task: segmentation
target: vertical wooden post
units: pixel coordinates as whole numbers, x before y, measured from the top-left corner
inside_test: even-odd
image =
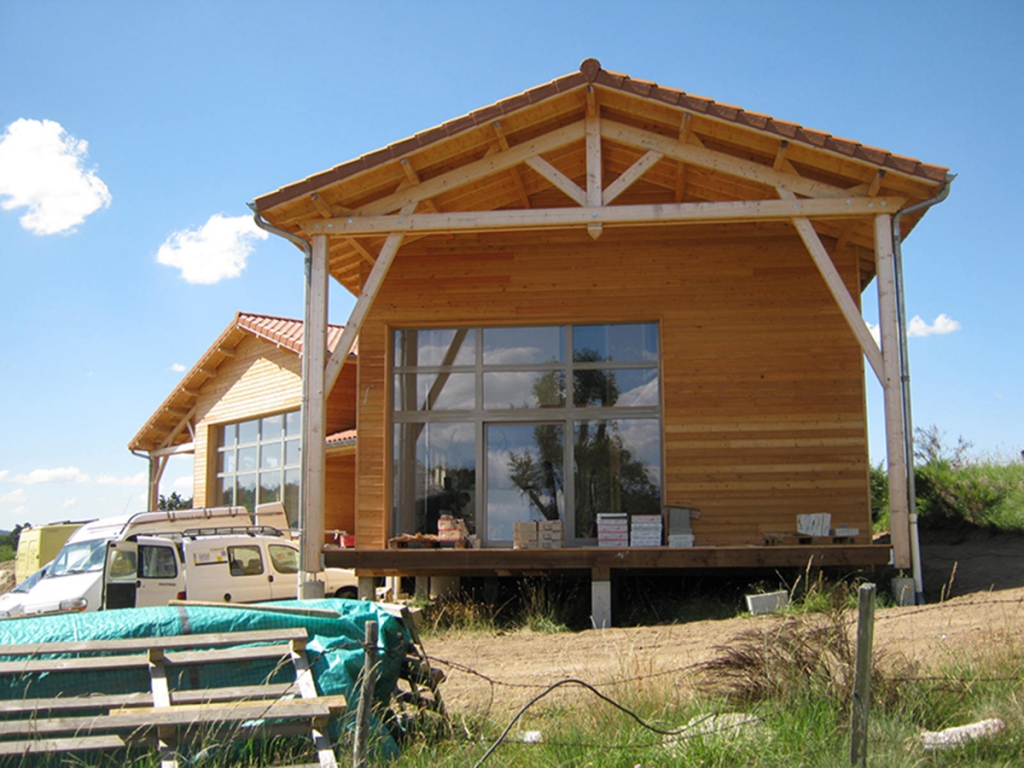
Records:
[[[328,240],[327,235],[314,235],[312,239],[312,252],[307,274],[302,367],[303,401],[302,424],[302,471],[300,523],[301,534],[299,598],[316,599],[324,596],[324,584],[317,577],[322,570],[321,555],[324,539],[324,526],[326,451],[325,441],[326,419],[325,396],[325,368],[327,356]]]
[[[378,625],[376,621],[367,621],[364,628],[365,635],[364,646],[365,650],[362,674],[362,682],[357,709],[353,754],[353,768],[367,768],[368,764],[367,751],[367,741],[373,701],[373,694],[376,683],[377,673],[377,657]]]
[[[899,330],[897,314],[891,216],[884,214],[875,217],[874,228],[876,265],[883,375],[882,380],[884,401],[890,513],[890,526],[895,568],[909,568],[911,564],[908,486],[907,482],[908,462],[912,457],[906,457],[906,442],[900,359]]]
[[[876,586],[872,584],[864,584],[859,587],[858,598],[858,616],[855,675],[851,712],[851,738],[850,757],[851,765],[857,768],[862,768],[866,766],[872,661],[874,611]]]

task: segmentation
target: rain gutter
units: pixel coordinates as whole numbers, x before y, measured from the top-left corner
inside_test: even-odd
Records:
[[[899,330],[899,351],[905,463],[907,470],[907,486],[912,572],[915,588],[915,604],[924,605],[922,569],[916,498],[916,487],[914,461],[914,440],[910,390],[909,357],[904,289],[903,285],[901,220],[904,216],[924,210],[942,202],[948,197],[955,174],[947,173],[943,187],[935,196],[901,210],[892,217],[892,234],[897,303],[897,323]]]
[[[306,354],[312,345],[309,317],[305,316],[303,324],[302,385],[301,400],[301,411],[303,423],[300,446],[300,475],[302,479],[299,490],[299,520],[300,534],[303,539],[300,549],[300,599],[305,598],[323,597],[322,588],[317,595],[315,586],[310,594],[305,594],[307,584],[311,581],[320,581],[314,576],[323,570],[320,557],[313,559],[308,552],[310,548],[305,540],[308,532],[312,527],[306,501],[307,487],[307,457],[309,453],[306,444],[306,416],[309,412],[309,404],[310,400],[308,368],[310,355]],[[254,202],[246,203],[253,214],[254,222],[260,229],[284,238],[302,250],[304,257],[305,283],[305,295],[309,298],[312,287],[312,244],[305,239],[271,224],[263,219]]]

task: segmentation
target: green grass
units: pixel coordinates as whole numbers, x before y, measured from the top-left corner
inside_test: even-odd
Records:
[[[980,529],[998,532],[1024,533],[1024,464],[1018,456],[992,455],[971,455],[970,444],[961,437],[953,448],[943,444],[944,435],[936,426],[916,430],[915,451],[915,481],[918,513],[922,528]],[[888,484],[886,474],[881,463],[870,468],[871,507],[874,533],[884,532],[889,529]]]
[[[668,732],[715,713],[743,713],[760,719],[756,731],[727,730],[725,735],[703,737],[694,727],[669,746],[661,734],[642,726],[628,714],[579,687],[563,687],[527,710],[486,764],[497,766],[573,766],[598,768],[628,766],[733,766],[830,768],[849,764],[849,739],[852,645],[836,640],[852,620],[849,611],[823,617],[788,616],[781,633],[777,623],[756,627],[701,673],[675,679],[651,678],[601,691],[656,728]],[[1024,698],[1020,694],[1020,678],[1024,663],[1024,646],[1017,640],[987,647],[979,656],[961,655],[926,673],[900,660],[876,656],[869,732],[868,765],[889,768],[1011,766],[1024,764]],[[404,747],[401,766],[475,766],[512,718],[486,720],[457,718],[449,737],[414,739]],[[919,732],[960,725],[996,716],[1008,725],[1002,734],[955,750],[927,753],[919,743]],[[543,734],[541,743],[522,743],[530,730]],[[517,704],[533,695],[516,692]]]

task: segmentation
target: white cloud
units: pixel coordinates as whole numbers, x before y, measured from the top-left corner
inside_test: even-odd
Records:
[[[147,472],[143,471],[131,476],[118,476],[103,474],[98,476],[96,482],[101,485],[111,485],[132,486],[145,485],[148,480]]]
[[[24,502],[26,498],[24,490],[25,489],[19,488],[0,497],[0,503],[19,503]]]
[[[24,505],[10,509],[8,513],[8,517],[16,518],[24,515],[27,509]]]
[[[962,327],[959,321],[954,320],[943,313],[937,316],[934,322],[930,325],[916,315],[910,321],[908,327],[908,336],[913,337],[923,337],[933,335],[944,335],[958,330]]]
[[[15,475],[10,478],[12,482],[29,485],[49,483],[82,483],[89,482],[90,478],[88,474],[84,473],[76,467],[67,467],[65,468],[41,469],[33,470],[26,474]]]
[[[109,206],[112,198],[106,184],[91,170],[84,169],[83,162],[87,156],[88,142],[69,135],[59,123],[49,120],[18,119],[8,126],[0,141],[0,197],[6,197],[2,203],[3,210],[29,209],[19,220],[22,227],[38,235],[70,233],[91,214],[100,208]]]
[[[191,493],[194,488],[194,480],[192,475],[177,477],[170,486],[175,491],[182,492],[182,491]]]
[[[881,345],[880,332],[880,324],[874,324],[870,322],[866,322],[867,327],[870,334],[874,339],[876,343],[880,346]]]
[[[175,363],[170,366],[170,370],[174,372],[180,373],[186,371],[187,369],[185,365],[179,363]]]
[[[248,216],[230,217],[215,214],[198,230],[183,230],[171,234],[157,252],[157,262],[180,269],[182,278],[187,282],[195,284],[214,284],[223,279],[238,277],[245,268],[247,259],[252,252],[254,239],[267,239],[267,233],[256,226],[252,218]]]
[[[6,470],[0,470],[0,481],[2,481],[6,478],[9,473],[9,470],[4,469]]]
[[[78,501],[78,497],[68,497],[63,503],[63,508],[69,508],[77,505]]]

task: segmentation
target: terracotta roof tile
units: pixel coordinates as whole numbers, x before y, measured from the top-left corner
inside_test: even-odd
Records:
[[[185,391],[197,389],[207,379],[203,370],[213,356],[219,354],[239,329],[254,335],[298,355],[302,354],[303,320],[238,312],[232,322],[218,337],[155,412],[129,444],[130,449],[148,450],[147,433],[154,429],[163,413],[176,402],[179,407],[189,408],[195,402],[196,396]],[[328,349],[333,350],[341,338],[344,326],[328,325]],[[201,377],[203,381],[195,381]]]
[[[325,440],[327,445],[335,445],[355,442],[357,438],[357,430],[353,429],[349,429],[336,433],[327,436]]]
[[[756,112],[746,112],[741,108],[619,73],[604,70],[596,59],[586,59],[579,70],[472,112],[362,156],[258,198],[257,203],[259,210],[265,211],[334,182],[339,181],[458,133],[517,111],[590,82],[742,125],[879,165],[938,182],[945,181],[946,168],[928,165],[875,148],[861,146],[855,142]]]

